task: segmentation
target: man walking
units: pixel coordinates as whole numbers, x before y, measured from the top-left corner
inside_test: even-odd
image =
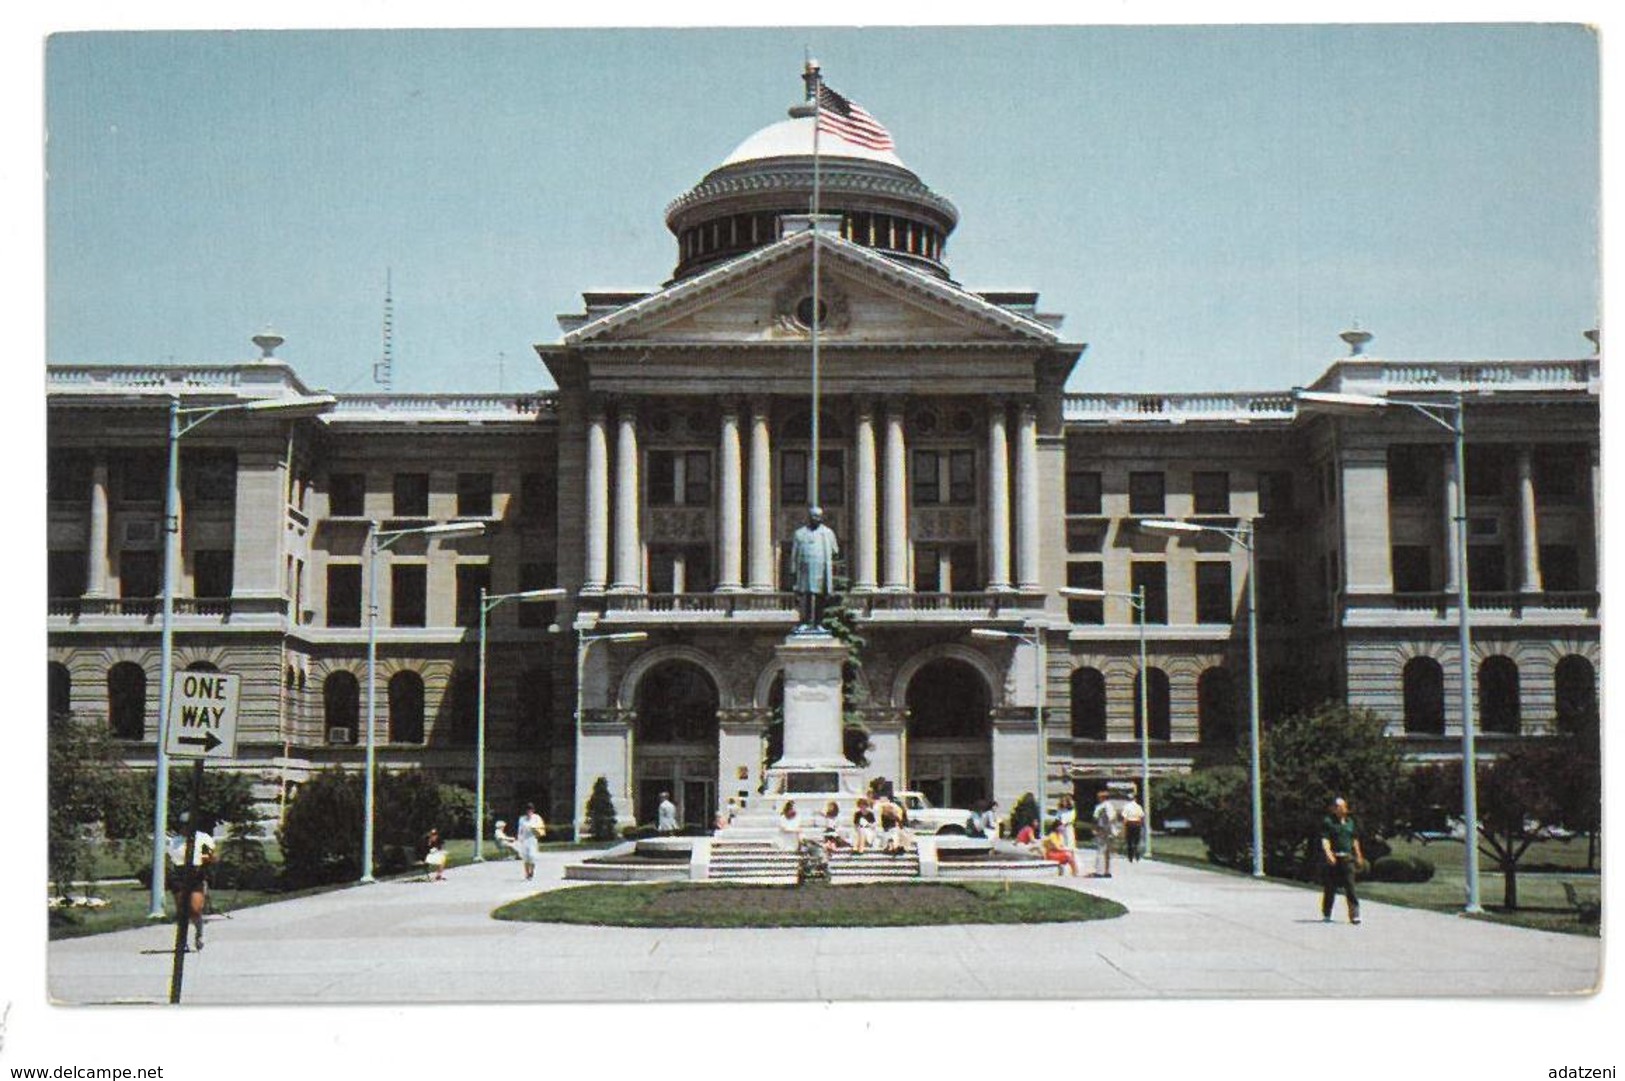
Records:
[[[1321,909],[1323,922],[1330,922],[1336,893],[1341,889],[1345,894],[1350,924],[1361,924],[1359,906],[1355,888],[1355,877],[1357,866],[1364,862],[1356,821],[1350,816],[1346,799],[1339,797],[1332,802],[1331,811],[1323,822],[1321,844],[1326,863]]]
[[[1117,822],[1109,791],[1102,790],[1097,793],[1097,803],[1093,813],[1094,835],[1096,851],[1094,877],[1111,878],[1111,856]]]
[[[1132,794],[1123,802],[1121,813],[1125,836],[1124,843],[1124,853],[1131,863],[1139,860],[1145,821],[1145,810]]]

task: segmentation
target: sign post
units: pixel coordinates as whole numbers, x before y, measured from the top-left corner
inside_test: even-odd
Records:
[[[170,711],[167,720],[166,753],[172,758],[193,759],[190,810],[186,824],[187,833],[182,851],[183,861],[177,875],[178,887],[174,890],[177,920],[169,1002],[179,1003],[182,989],[187,928],[192,916],[193,899],[201,892],[204,882],[200,854],[196,851],[200,809],[200,799],[205,761],[211,758],[233,758],[236,754],[236,729],[240,683],[238,675],[188,670],[174,673],[169,697]],[[201,907],[196,916],[201,921]]]

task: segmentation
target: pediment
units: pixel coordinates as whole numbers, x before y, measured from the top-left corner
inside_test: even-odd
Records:
[[[812,234],[803,232],[663,290],[582,327],[566,337],[565,344],[797,344],[811,336],[798,313],[811,294]],[[824,346],[906,344],[1052,344],[1058,339],[1048,327],[955,286],[836,237],[821,236],[819,253],[821,297],[826,313],[819,340]]]

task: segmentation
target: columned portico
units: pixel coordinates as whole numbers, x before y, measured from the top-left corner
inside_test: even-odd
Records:
[[[719,527],[720,563],[717,585],[718,591],[738,591],[741,587],[743,532],[742,466],[738,406],[728,401],[723,407],[720,426],[720,489],[719,511],[721,519]]]
[[[883,498],[885,530],[884,588],[889,591],[906,592],[909,587],[907,517],[906,456],[907,452],[904,428],[904,403],[899,399],[889,399],[886,404],[885,469]]]
[[[608,581],[608,551],[610,524],[609,467],[607,423],[602,402],[595,401],[590,405],[587,430],[586,507],[586,564],[582,592],[595,593],[602,592]]]
[[[1040,583],[1039,553],[1040,509],[1040,487],[1038,473],[1037,417],[1035,403],[1027,399],[1019,404],[1017,433],[1016,487],[1018,504],[1017,523],[1017,560],[1016,573],[1018,587],[1024,591],[1036,591]]]
[[[615,592],[640,592],[642,588],[642,558],[639,525],[639,484],[638,443],[636,409],[632,402],[622,401],[617,406],[617,429],[615,501],[615,556],[614,579],[611,590]]]
[[[1532,456],[1528,448],[1519,448],[1516,458],[1520,523],[1519,537],[1520,551],[1520,589],[1524,592],[1541,592],[1543,587],[1538,556],[1539,544],[1532,460]]]
[[[855,464],[855,499],[853,529],[853,586],[856,591],[870,592],[877,588],[877,459],[874,426],[874,408],[870,399],[860,397],[856,403]]]
[[[988,498],[987,524],[988,528],[988,586],[990,590],[1004,591],[1010,589],[1010,504],[1006,404],[1001,398],[989,403],[987,456]]]
[[[767,592],[772,590],[774,582],[773,521],[771,475],[770,398],[758,397],[750,401],[749,509],[749,556],[748,585],[752,591]]]

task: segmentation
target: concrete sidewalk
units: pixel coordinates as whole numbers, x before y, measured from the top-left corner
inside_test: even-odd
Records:
[[[927,999],[1221,997],[1488,996],[1586,992],[1599,983],[1602,951],[1600,940],[1528,930],[1368,902],[1361,926],[1320,922],[1316,892],[1157,862],[1118,865],[1113,879],[1063,878],[1046,880],[1117,899],[1130,909],[1123,918],[1079,924],[923,928],[734,930],[629,929],[514,923],[489,918],[493,908],[536,891],[564,886],[562,870],[579,852],[550,853],[530,884],[512,860],[451,869],[445,882],[387,882],[249,909],[208,923],[205,952],[187,957],[184,1001],[188,1004]],[[49,944],[48,974],[50,998],[61,1003],[165,1002],[174,929],[167,924]]]

